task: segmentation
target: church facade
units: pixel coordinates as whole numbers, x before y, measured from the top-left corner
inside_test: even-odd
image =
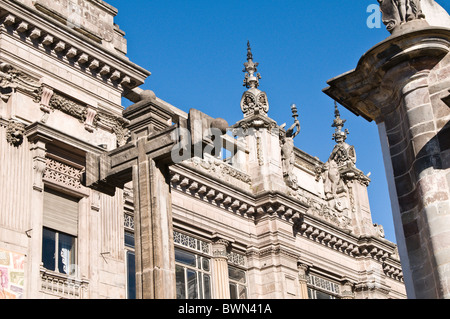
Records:
[[[402,268],[396,244],[384,239],[383,227],[372,222],[368,192],[370,178],[357,168],[356,149],[347,143],[347,131],[337,105],[330,133],[336,143],[325,163],[295,147],[293,142],[300,130],[297,109],[292,105],[292,126],[278,125],[270,116],[270,94],[260,90],[260,78],[249,42],[245,62],[244,93],[235,99],[244,114],[241,122],[228,124],[225,119],[215,119],[197,110],[181,110],[158,98],[153,92],[140,89],[150,72],[129,61],[123,32],[113,23],[117,10],[102,0],[64,1],[36,0],[4,0],[0,6],[0,298],[59,298],[82,299],[106,298],[239,299],[406,299]],[[136,103],[126,109],[121,104],[123,96]]]

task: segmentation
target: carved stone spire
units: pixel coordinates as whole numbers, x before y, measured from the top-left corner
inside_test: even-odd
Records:
[[[341,119],[339,110],[336,101],[335,103],[335,118],[332,125],[335,129],[335,133],[333,135],[333,140],[335,140],[338,144],[345,141],[346,140],[349,133],[348,128],[343,131],[342,130],[346,121],[345,119]]]
[[[244,63],[245,68],[244,68],[243,72],[247,72],[246,73],[244,81],[244,85],[248,88],[258,88],[259,84],[259,79],[261,79],[261,76],[258,72],[255,76],[256,71],[257,73],[257,68],[260,64],[258,63],[253,62],[253,55],[251,49],[250,43],[248,40],[247,47],[247,61],[248,62]]]
[[[266,116],[269,109],[269,106],[266,93],[259,90],[259,80],[261,79],[261,75],[257,72],[257,68],[260,64],[253,61],[253,55],[251,49],[250,43],[248,40],[247,47],[247,61],[248,62],[244,63],[245,69],[242,71],[246,73],[243,85],[249,90],[245,92],[241,100],[241,109],[244,114],[244,117],[247,117],[260,114]]]

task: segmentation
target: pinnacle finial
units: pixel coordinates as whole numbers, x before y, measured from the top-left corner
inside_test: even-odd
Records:
[[[247,44],[247,60],[249,61],[253,59],[253,56],[251,50],[250,41],[248,41]]]
[[[242,84],[248,88],[257,88],[259,85],[259,79],[261,79],[261,76],[258,72],[255,76],[256,71],[257,73],[257,68],[260,64],[258,63],[253,62],[253,55],[251,49],[250,43],[248,40],[247,45],[247,62],[243,64],[245,67],[243,71],[248,73],[245,75],[244,84]]]
[[[346,121],[345,119],[341,119],[339,110],[337,104],[336,100],[334,103],[335,105],[335,118],[333,122],[332,127],[335,127],[335,132],[333,135],[333,140],[334,140],[338,143],[343,142],[347,139],[347,135],[349,134],[348,128],[343,131],[342,130]]]

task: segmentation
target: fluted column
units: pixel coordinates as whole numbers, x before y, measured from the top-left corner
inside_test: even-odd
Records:
[[[219,238],[214,241],[212,249],[213,255],[212,262],[212,266],[214,277],[214,283],[213,287],[214,291],[214,299],[230,299],[229,283],[228,268],[228,256],[227,249],[230,244],[229,240]]]
[[[308,295],[307,284],[307,280],[306,273],[308,269],[308,266],[305,264],[299,264],[298,267],[298,278],[300,290],[300,299],[309,299]]]

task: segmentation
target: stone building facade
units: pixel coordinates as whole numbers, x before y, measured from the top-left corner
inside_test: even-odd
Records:
[[[269,95],[259,89],[259,76],[249,43],[245,68],[245,89],[240,104],[244,118],[233,126],[195,110],[183,111],[158,98],[153,92],[139,89],[150,73],[128,60],[123,32],[113,23],[117,10],[101,0],[68,1],[30,0],[4,0],[0,5],[0,276],[0,298],[216,298],[319,299],[406,298],[403,274],[396,245],[384,238],[382,225],[373,225],[367,191],[371,179],[356,167],[356,150],[346,142],[347,132],[336,105],[332,135],[337,144],[325,163],[295,147],[293,141],[300,132],[297,109],[292,105],[293,124],[289,127],[277,124],[270,116]],[[126,97],[136,103],[125,110],[121,98]]]

